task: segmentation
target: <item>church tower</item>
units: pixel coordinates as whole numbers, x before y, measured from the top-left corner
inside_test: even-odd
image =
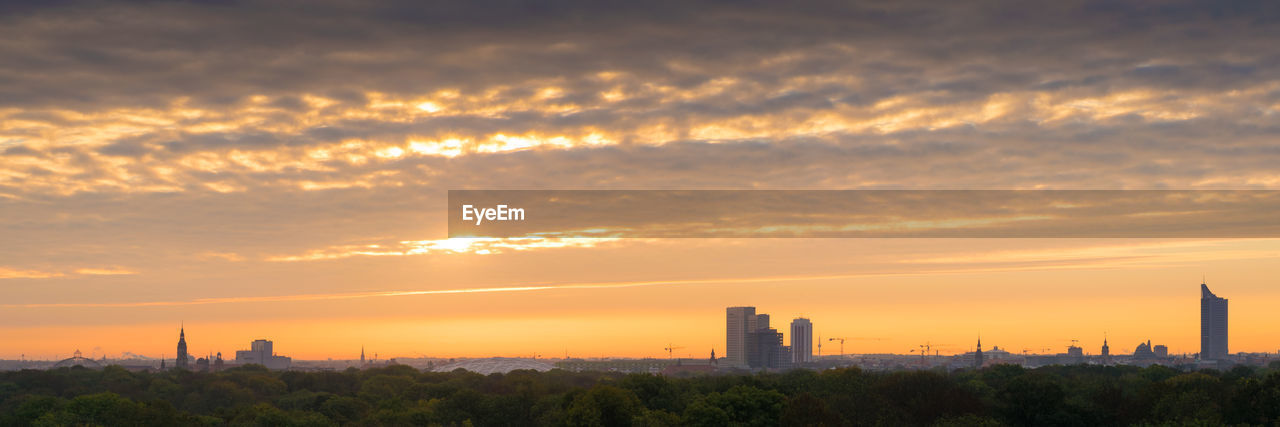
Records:
[[[977,343],[977,347],[975,352],[974,361],[974,368],[977,369],[983,367],[984,357],[982,351],[981,341],[979,336]]]
[[[175,368],[180,369],[189,369],[188,362],[189,357],[187,351],[187,344],[185,340],[185,333],[184,328],[180,328],[180,337],[177,346],[177,356],[175,362]]]

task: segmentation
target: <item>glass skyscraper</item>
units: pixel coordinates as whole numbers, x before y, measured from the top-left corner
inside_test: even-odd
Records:
[[[1221,360],[1226,358],[1229,353],[1228,348],[1228,300],[1217,296],[1210,291],[1206,284],[1202,283],[1201,316],[1201,342],[1200,359],[1205,360]]]
[[[748,367],[749,337],[757,329],[755,307],[729,307],[726,311],[726,358],[729,365],[735,367]]]

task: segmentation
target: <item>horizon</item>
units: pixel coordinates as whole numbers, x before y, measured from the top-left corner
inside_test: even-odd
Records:
[[[574,355],[571,350],[564,354],[533,352],[498,354],[432,354],[425,352],[414,352],[410,354],[374,352],[369,345],[360,345],[360,351],[369,353],[369,360],[412,359],[469,359],[504,358],[560,360],[579,359],[671,359],[660,354],[588,354]],[[901,353],[886,349],[886,345],[873,346],[880,351],[855,351],[862,347],[858,343],[896,341],[888,337],[844,337],[850,342],[844,350],[844,356],[875,355],[919,356],[911,353],[913,348]],[[68,357],[75,351],[79,351],[92,360],[103,357],[109,360],[145,360],[158,361],[166,358],[162,351],[160,356],[126,350],[111,353],[97,345],[90,353],[77,348],[62,355]],[[1049,347],[1024,347],[1005,345],[1001,349],[1011,354],[1050,355],[1066,353],[1067,346]],[[295,362],[360,361],[360,353],[353,357],[342,357],[335,354],[301,357],[295,354],[277,351],[278,355],[291,357]],[[247,349],[250,341],[261,339],[278,342],[269,336],[244,339],[244,345],[226,350],[188,351],[194,357],[201,357],[206,354],[227,353],[223,360],[234,361],[235,351]],[[814,357],[830,358],[839,356],[834,349],[841,344],[834,342],[816,341],[813,351]],[[1073,339],[1066,339],[1068,346],[1082,347],[1085,355],[1097,355],[1103,341],[1095,343],[1088,339]],[[0,360],[55,361],[65,359],[56,352],[44,359],[38,353],[20,353],[18,358],[11,358],[0,355]],[[935,353],[941,356],[954,356],[973,352],[974,347],[962,348],[949,344],[940,344]],[[1110,342],[1113,355],[1127,355],[1133,352],[1126,350],[1130,342],[1117,342],[1110,332],[1104,332],[1103,340]],[[722,344],[707,348],[706,355],[699,356],[692,353],[678,354],[673,359],[706,359],[713,350],[723,359],[727,353]],[[1170,347],[1169,355],[1195,356],[1199,351],[1181,351],[1176,347]],[[1229,354],[1248,353],[1280,353],[1280,347],[1273,351],[1235,349]],[[1151,344],[1169,345],[1163,339],[1138,339],[1134,347],[1150,340]],[[784,343],[790,343],[791,336],[789,328],[774,327],[784,335]],[[998,342],[992,342],[989,337],[983,351],[990,351],[1002,345]],[[778,325],[789,325],[791,321],[803,316],[776,318],[786,322]],[[199,335],[189,334],[188,346],[198,341]],[[758,314],[770,314],[755,306]],[[172,360],[176,351],[171,351],[167,359]],[[820,332],[815,330],[814,337],[822,338]],[[930,340],[924,340],[924,344],[931,344]],[[819,354],[824,345],[827,350]],[[136,357],[124,357],[129,353]],[[1126,338],[1132,334],[1121,334]],[[174,346],[177,341],[175,333]],[[1202,281],[1201,286],[1208,284]]]

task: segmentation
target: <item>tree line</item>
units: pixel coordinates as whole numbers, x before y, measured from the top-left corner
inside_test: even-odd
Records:
[[[1056,366],[1028,369],[1008,364],[962,372],[920,371],[870,372],[855,368],[742,375],[667,376],[597,372],[525,371],[484,375],[459,370],[447,373],[425,372],[403,365],[372,369],[325,372],[270,371],[254,364],[215,373],[198,373],[180,370],[135,373],[113,365],[97,371],[80,367],[0,372],[0,426],[86,425],[136,425],[391,426],[406,425],[479,426],[775,426],[904,425],[915,426],[1276,425],[1280,425],[1280,361],[1266,367],[1239,366],[1227,371],[1182,371],[1160,366]]]

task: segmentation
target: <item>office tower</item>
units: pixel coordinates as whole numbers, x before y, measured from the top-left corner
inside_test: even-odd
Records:
[[[813,326],[809,319],[801,317],[794,319],[791,325],[791,345],[792,361],[793,365],[797,366],[808,363],[812,361],[812,350]]]
[[[774,329],[759,329],[749,334],[748,345],[748,366],[752,368],[782,368],[785,364],[782,359],[784,355],[783,334]],[[790,360],[784,360],[786,365],[790,365]]]
[[[175,368],[180,369],[189,369],[188,362],[187,344],[185,340],[185,332],[184,327],[180,327],[180,338],[177,347],[177,356],[175,362]]]
[[[1226,358],[1228,354],[1228,300],[1214,295],[1209,289],[1206,284],[1202,283],[1201,316],[1201,342],[1200,359],[1205,360],[1221,360]]]
[[[770,317],[768,314],[760,313],[755,316],[755,330],[765,330],[771,328],[770,323]]]
[[[727,326],[726,331],[726,360],[728,365],[732,367],[748,367],[748,346],[751,335],[756,329],[756,320],[755,307],[728,307],[726,311]]]

